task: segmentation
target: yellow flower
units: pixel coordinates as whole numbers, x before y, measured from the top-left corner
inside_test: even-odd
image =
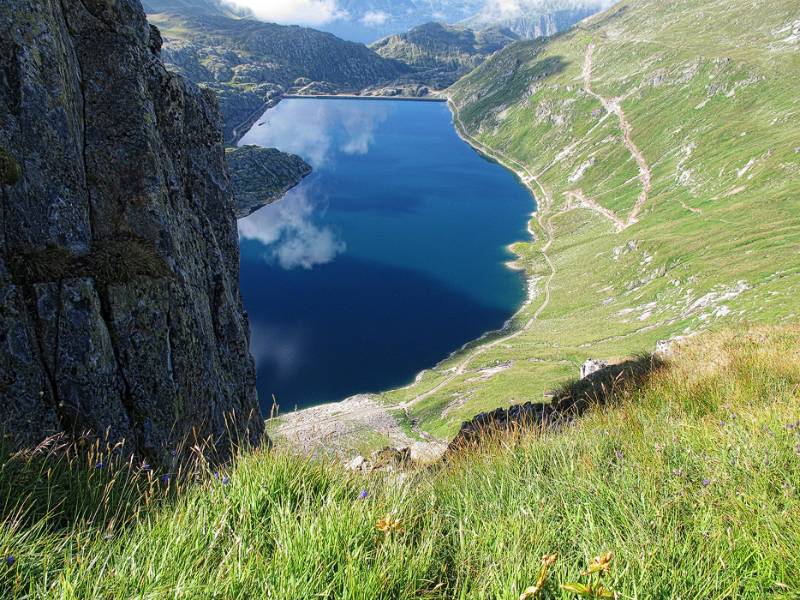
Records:
[[[586,573],[583,575],[589,575],[597,573],[607,573],[610,569],[611,563],[613,560],[613,552],[608,552],[604,554],[593,558]]]
[[[531,600],[537,596],[541,591],[542,587],[538,586],[532,586],[526,589],[520,596],[519,600]]]
[[[387,536],[394,532],[402,532],[403,528],[400,521],[391,517],[386,517],[379,520],[376,525],[376,529],[383,532]]]
[[[520,600],[530,600],[536,597],[541,592],[548,577],[548,569],[557,561],[557,554],[552,554],[542,556],[542,566],[536,585],[527,588],[520,596]]]

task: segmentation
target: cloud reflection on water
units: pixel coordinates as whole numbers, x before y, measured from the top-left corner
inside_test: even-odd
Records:
[[[311,197],[312,187],[306,184],[292,190],[281,200],[265,207],[246,218],[239,221],[239,238],[258,241],[268,248],[264,256],[268,262],[275,263],[288,270],[298,268],[311,269],[315,266],[330,262],[346,249],[346,244],[332,228],[316,223],[315,218],[324,214],[326,207],[324,203],[319,201],[320,195],[315,194],[316,200]]]
[[[374,141],[377,127],[388,118],[389,108],[378,102],[352,102],[348,103],[316,101],[313,109],[309,110],[308,100],[295,100],[282,101],[278,106],[268,111],[257,124],[241,140],[240,145],[252,144],[264,147],[272,147],[301,156],[315,168],[319,169],[329,164],[337,151],[349,155],[363,155],[367,153]]]

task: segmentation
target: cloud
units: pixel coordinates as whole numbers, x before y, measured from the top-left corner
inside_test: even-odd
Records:
[[[245,219],[239,220],[239,234],[241,238],[258,241],[268,248],[264,258],[272,263],[276,263],[286,270],[298,268],[311,269],[315,266],[331,262],[335,257],[346,249],[346,245],[332,229],[315,223],[314,219],[315,213],[323,209],[310,198],[310,186],[304,185],[289,192],[282,200],[267,206]]]
[[[301,328],[262,323],[254,320],[251,324],[251,334],[250,351],[259,369],[268,366],[275,370],[275,374],[278,379],[286,379],[293,375],[300,366],[306,353],[305,349],[309,333]]]
[[[240,145],[254,144],[263,147],[276,147],[284,151],[300,155],[317,170],[324,167],[330,162],[333,152],[338,151],[350,155],[363,155],[368,152],[374,141],[377,128],[388,118],[388,109],[377,102],[368,106],[362,103],[345,103],[318,101],[313,105],[309,105],[307,100],[283,101],[276,107],[268,111],[256,125],[241,140]]]
[[[229,5],[250,10],[255,17],[260,20],[284,24],[293,24],[318,26],[347,17],[347,13],[339,8],[336,0],[223,0]]]
[[[370,10],[365,13],[360,20],[365,25],[371,27],[379,27],[385,25],[392,16],[381,10]]]

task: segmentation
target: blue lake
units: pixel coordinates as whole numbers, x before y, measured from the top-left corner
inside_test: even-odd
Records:
[[[509,171],[481,157],[457,136],[446,104],[425,102],[306,99],[288,99],[266,113],[239,143],[273,147],[300,155],[314,167],[314,173],[281,200],[238,222],[242,249],[241,286],[252,329],[251,349],[258,368],[258,387],[262,405],[268,415],[274,393],[283,411],[339,400],[357,393],[381,391],[410,382],[421,369],[429,368],[466,343],[502,326],[525,299],[523,275],[505,266],[512,257],[506,246],[527,237],[526,222],[535,205],[527,191]]]

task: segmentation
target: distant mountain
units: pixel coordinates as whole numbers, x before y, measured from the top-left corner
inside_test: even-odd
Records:
[[[169,68],[217,92],[225,124],[226,139],[234,138],[236,128],[250,119],[269,102],[280,97],[285,92],[309,87],[332,92],[356,92],[366,87],[393,80],[410,71],[408,67],[396,61],[383,58],[362,44],[342,40],[329,33],[301,27],[276,25],[247,18],[236,18],[200,13],[215,8],[212,0],[193,1],[191,14],[158,12],[149,14],[150,22],[159,27],[164,40],[163,57]],[[189,0],[147,0],[144,4],[153,11],[183,4]]]
[[[516,0],[508,2],[493,0],[488,2],[478,13],[462,22],[462,25],[478,30],[494,27],[505,27],[526,40],[551,36],[568,29],[575,24],[613,3],[608,0]]]
[[[438,22],[461,25],[480,30],[498,27],[509,28],[521,37],[531,39],[553,34],[567,29],[575,23],[612,4],[614,0],[337,0],[337,5],[345,16],[320,27],[344,38],[370,42],[391,35],[398,34],[428,22]]]
[[[413,29],[406,33],[390,36],[373,44],[371,48],[383,57],[400,61],[417,70],[415,77],[420,81],[439,89],[448,87],[461,77],[479,65],[490,55],[520,38],[509,30],[493,28],[478,32],[466,28],[449,26],[438,23],[429,23]]]
[[[247,15],[248,11],[244,10],[237,10],[233,5],[229,4],[223,5],[219,0],[142,0],[142,4],[144,9],[147,14],[163,13],[187,16],[209,16],[242,17]]]
[[[485,4],[486,0],[338,0],[337,4],[349,17],[329,23],[323,28],[349,39],[356,39],[368,43],[393,34],[401,33],[428,22],[456,23],[477,14]]]

